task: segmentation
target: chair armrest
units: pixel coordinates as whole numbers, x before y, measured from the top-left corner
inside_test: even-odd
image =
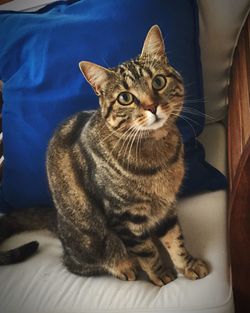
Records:
[[[229,91],[228,133],[228,150],[229,172],[229,182],[230,186],[229,199],[229,241],[231,258],[233,289],[236,313],[250,312],[250,285],[249,281],[250,277],[250,17],[249,15],[242,30],[235,52],[231,72]]]
[[[3,140],[2,136],[3,138],[2,131],[2,107],[3,103],[2,94],[2,82],[0,79],[0,182],[2,177],[3,161]]]
[[[13,1],[14,0],[0,0],[0,5],[3,4]]]

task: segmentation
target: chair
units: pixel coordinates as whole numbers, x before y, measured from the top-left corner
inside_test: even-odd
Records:
[[[34,239],[39,240],[41,248],[37,254],[25,262],[16,265],[0,267],[0,313],[56,313],[125,312],[206,313],[239,313],[250,312],[250,289],[249,285],[250,273],[250,213],[249,209],[250,197],[250,31],[249,0],[234,1],[230,0],[201,0],[198,2],[200,15],[200,41],[207,115],[214,117],[207,124],[199,139],[204,144],[208,161],[229,177],[229,191],[219,191],[199,194],[181,200],[178,205],[179,216],[189,250],[195,256],[204,258],[210,264],[211,272],[206,278],[196,281],[189,281],[181,275],[176,280],[161,288],[156,287],[143,280],[132,282],[123,282],[110,277],[94,277],[86,278],[73,275],[64,268],[61,261],[61,243],[47,231],[24,233],[13,237],[4,243],[3,250]],[[4,5],[14,5],[15,1]],[[2,156],[2,144],[0,152]]]

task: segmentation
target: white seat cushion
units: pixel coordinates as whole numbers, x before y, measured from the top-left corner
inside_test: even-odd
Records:
[[[228,259],[226,234],[227,230],[227,208],[225,191],[218,191],[190,197],[180,201],[178,207],[179,215],[188,247],[194,256],[202,257],[210,264],[211,272],[206,278],[192,282],[180,275],[176,280],[161,288],[157,287],[146,281],[140,280],[133,282],[124,282],[109,276],[87,278],[73,275],[66,270],[62,264],[61,259],[62,250],[59,240],[53,237],[47,232],[36,232],[21,234],[10,239],[4,244],[3,248],[9,248],[34,239],[40,241],[40,250],[37,254],[25,262],[20,264],[0,267],[0,313],[51,313],[138,312],[173,312],[230,313],[234,312]],[[218,123],[207,126],[201,138],[207,150],[208,160],[224,173],[226,166],[226,144],[224,127]]]

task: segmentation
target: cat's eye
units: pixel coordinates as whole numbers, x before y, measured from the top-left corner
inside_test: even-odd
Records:
[[[163,89],[166,85],[166,78],[162,75],[157,75],[153,78],[152,83],[152,85],[153,89],[158,90],[156,91]]]
[[[117,98],[118,102],[123,105],[127,105],[131,104],[134,100],[134,96],[129,92],[123,92],[119,94]]]

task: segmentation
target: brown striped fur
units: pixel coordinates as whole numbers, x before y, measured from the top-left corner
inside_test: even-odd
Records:
[[[59,127],[50,142],[47,157],[47,170],[49,183],[57,213],[57,230],[64,249],[64,263],[70,271],[80,275],[96,275],[107,273],[124,280],[135,280],[138,267],[142,268],[154,284],[161,286],[168,283],[176,277],[163,261],[157,246],[161,242],[169,253],[176,267],[187,277],[192,279],[204,277],[208,273],[206,263],[192,258],[184,247],[183,238],[176,214],[175,205],[176,199],[184,174],[183,147],[181,136],[174,122],[182,110],[184,90],[181,76],[169,63],[165,53],[165,49],[160,30],[157,26],[153,26],[147,35],[141,54],[135,59],[125,62],[115,68],[107,69],[93,63],[84,61],[80,63],[80,69],[99,97],[100,109],[94,112],[81,112],[70,118]]]

